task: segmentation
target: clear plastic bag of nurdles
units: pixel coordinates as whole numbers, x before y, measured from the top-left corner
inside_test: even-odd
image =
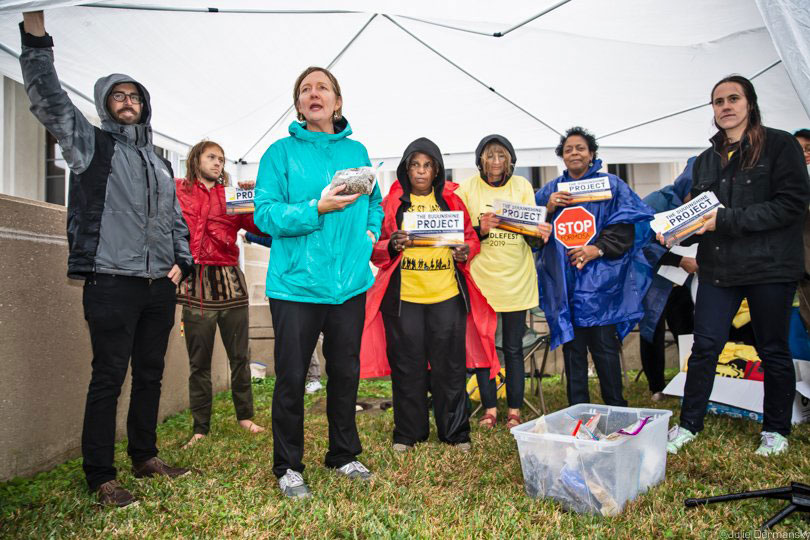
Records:
[[[342,185],[346,186],[338,195],[344,195],[363,194],[368,195],[372,194],[379,164],[376,168],[368,166],[345,169],[336,171],[328,188],[330,190]]]

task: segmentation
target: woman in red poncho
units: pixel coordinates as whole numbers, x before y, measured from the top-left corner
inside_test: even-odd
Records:
[[[427,389],[431,389],[439,440],[465,451],[470,449],[470,430],[465,388],[466,368],[490,367],[493,378],[499,367],[494,345],[496,316],[469,274],[469,262],[480,252],[480,244],[464,204],[454,192],[458,185],[445,181],[445,171],[440,150],[431,140],[420,138],[409,145],[397,169],[397,179],[383,202],[384,217],[380,239],[373,248],[372,261],[380,269],[367,297],[365,325],[361,350],[361,377],[392,376],[394,423],[393,441],[395,451],[406,451],[429,437]],[[464,211],[465,245],[457,247],[415,247],[405,232],[401,230],[403,214],[414,211]]]

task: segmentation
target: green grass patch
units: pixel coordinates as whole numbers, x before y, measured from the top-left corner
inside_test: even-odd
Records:
[[[435,428],[430,441],[403,455],[391,451],[392,411],[358,413],[358,425],[364,449],[361,459],[376,475],[370,484],[342,479],[321,465],[328,445],[323,391],[307,397],[305,476],[315,496],[305,501],[288,501],[280,495],[272,469],[272,434],[249,435],[237,426],[228,391],[216,396],[210,437],[187,451],[180,448],[191,435],[191,417],[187,411],[170,417],[157,428],[162,458],[170,463],[196,467],[202,473],[178,479],[135,479],[130,472],[124,441],[115,446],[119,480],[141,500],[138,507],[117,510],[101,509],[86,491],[79,458],[37,475],[0,484],[0,536],[12,538],[416,538],[544,538],[549,537],[628,538],[692,538],[754,537],[754,529],[783,505],[778,501],[742,501],[686,510],[683,498],[786,485],[793,481],[810,482],[810,425],[795,427],[787,455],[769,459],[754,456],[761,424],[708,415],[704,433],[678,455],[668,458],[666,481],[629,503],[621,515],[610,518],[567,513],[551,500],[535,500],[525,496],[516,442],[502,424],[492,431],[479,428],[473,419],[473,451],[466,455],[436,441]],[[254,381],[255,421],[269,428],[273,380]],[[673,409],[677,418],[679,401],[651,402],[644,378],[624,390],[631,406]],[[558,376],[544,380],[546,402],[552,412],[568,405]],[[360,400],[391,396],[389,381],[360,381]],[[795,515],[775,529],[779,532],[810,538],[810,522]],[[599,402],[598,384],[592,379],[591,397]]]

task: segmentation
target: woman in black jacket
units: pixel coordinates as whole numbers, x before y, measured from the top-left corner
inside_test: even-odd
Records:
[[[720,130],[710,141],[712,146],[698,157],[694,166],[692,196],[708,191],[714,192],[723,207],[711,213],[695,239],[700,241],[697,255],[699,284],[695,309],[694,343],[689,361],[680,425],[670,431],[668,452],[675,453],[703,429],[703,420],[713,385],[717,360],[727,340],[730,324],[743,298],[748,299],[758,354],[764,370],[764,420],[759,455],[774,455],[787,451],[795,389],[795,375],[788,340],[790,310],[797,282],[804,274],[802,228],[810,198],[810,185],[800,146],[789,133],[763,126],[754,87],[750,81],[740,75],[732,75],[716,83],[711,95],[715,126]]]

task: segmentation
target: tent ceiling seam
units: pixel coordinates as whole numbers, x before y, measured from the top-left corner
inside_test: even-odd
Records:
[[[203,13],[250,14],[357,14],[368,12],[352,10],[288,10],[223,8],[203,7],[198,8],[190,7],[168,7],[156,5],[114,4],[93,2],[79,5],[83,7],[130,10],[178,12]],[[411,16],[392,14],[398,17],[453,30],[485,36],[498,38],[503,37],[571,1],[572,0],[560,0],[555,4],[521,22],[514,25],[502,31],[492,32],[485,32]]]
[[[562,133],[515,102],[511,100],[499,92],[494,88],[472,74],[434,48],[411,32],[387,15],[382,14],[382,16],[429,50],[473,80],[490,91],[543,126],[561,137]]]
[[[331,69],[339,60],[344,54],[356,41],[378,15],[375,12],[344,47],[340,51],[327,66],[327,69]],[[282,120],[290,113],[293,108],[291,104],[284,112],[261,136],[237,161],[237,163],[247,163],[244,159]]]
[[[280,10],[258,9],[236,9],[224,8],[202,7],[198,8],[170,7],[154,5],[112,4],[106,3],[93,3],[78,4],[81,7],[149,11],[181,12],[196,13],[214,13],[237,14],[298,14],[302,15],[309,14],[357,14],[368,13],[363,11],[341,10]]]
[[[636,128],[641,127],[663,120],[702,108],[711,104],[709,101],[701,104],[690,107],[643,122],[626,127],[606,134],[596,139],[601,140],[610,136],[625,132]],[[781,59],[774,62],[757,72],[748,79],[753,80],[757,78],[782,62]]]

